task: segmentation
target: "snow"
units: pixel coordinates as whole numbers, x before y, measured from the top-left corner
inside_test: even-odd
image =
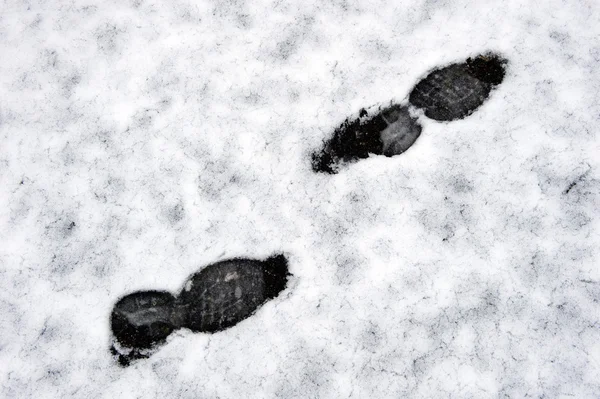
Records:
[[[600,390],[600,214],[600,141],[597,128],[600,115],[600,8],[594,1],[487,1],[448,0],[293,2],[265,1],[61,2],[7,1],[0,10],[0,397],[171,397],[176,398],[353,397],[598,397]],[[265,258],[281,251],[289,257],[292,276],[285,291],[235,327],[212,335],[179,330],[150,358],[122,369],[110,354],[109,314],[117,299],[136,290],[179,290],[187,277],[210,263],[233,257]],[[391,159],[379,155],[353,164],[333,176],[311,170],[310,157],[347,117],[376,104],[403,103],[416,83],[433,69],[488,51],[496,51],[509,61],[506,77],[481,108],[465,119],[441,124],[421,115],[422,134],[408,151]]]

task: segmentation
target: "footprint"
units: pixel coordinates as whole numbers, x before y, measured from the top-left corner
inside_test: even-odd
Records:
[[[171,293],[163,291],[140,291],[125,296],[116,303],[111,314],[111,328],[115,342],[111,349],[112,353],[119,356],[119,363],[127,366],[131,360],[148,357],[151,353],[151,349],[158,344],[164,343],[167,337],[178,327],[172,322],[176,299]]]
[[[384,155],[388,157],[401,154],[411,147],[421,133],[421,125],[411,116],[407,107],[395,104],[383,109],[374,109],[372,116],[363,108],[359,113],[358,119],[347,120],[335,130],[332,138],[326,142],[322,150],[313,154],[312,161],[312,167],[315,172],[337,173],[340,165],[369,157],[369,154]]]
[[[287,260],[282,254],[262,261],[243,259],[235,259],[223,261],[207,267],[189,278],[179,296],[178,301],[179,306],[185,308],[186,319],[183,326],[195,332],[214,332],[221,331],[234,325],[250,316],[261,305],[269,299],[275,298],[286,286],[288,271]]]
[[[289,274],[287,259],[281,254],[263,261],[247,259],[230,259],[210,265],[190,277],[177,297],[166,291],[140,291],[125,296],[116,303],[111,314],[111,328],[113,336],[111,351],[117,358],[121,365],[126,366],[133,360],[149,357],[166,339],[174,331],[180,328],[187,328],[195,332],[203,332],[214,333],[233,326],[252,315],[260,306],[270,299],[275,298],[286,286]]]
[[[312,154],[312,167],[315,172],[337,173],[342,165],[369,157],[370,153],[390,157],[401,154],[411,147],[420,135],[422,128],[417,119],[411,116],[410,108],[422,109],[427,117],[439,121],[451,121],[464,118],[472,113],[485,102],[494,87],[504,80],[506,60],[494,54],[489,53],[472,58],[468,58],[466,62],[454,64],[433,71],[415,85],[410,93],[407,105],[396,104],[369,112],[362,108],[357,118],[347,120],[334,131],[332,138],[325,143],[322,149]]]
[[[432,71],[415,86],[409,96],[409,101],[413,106],[423,109],[426,116],[437,121],[452,121],[464,118],[472,113],[486,101],[492,89],[503,81],[505,74],[505,66],[507,61],[494,54],[486,54],[472,58],[468,58],[466,62],[453,64],[443,68]]]
[[[125,296],[116,303],[111,314],[111,327],[114,339],[111,350],[122,365],[128,365],[132,360],[148,357],[177,329],[187,328],[194,332],[214,333],[231,327],[252,315],[262,304],[278,295],[286,286],[289,274],[287,259],[281,254],[263,261],[239,258],[222,261],[208,266],[189,277],[177,297],[166,291],[140,291]],[[312,167],[315,172],[336,173],[342,164],[366,158],[373,154],[391,157],[404,153],[414,144],[422,132],[422,128],[417,119],[411,115],[411,107],[422,109],[427,117],[439,121],[451,121],[464,118],[472,113],[486,101],[493,89],[503,81],[507,61],[494,54],[485,54],[432,71],[415,85],[408,98],[408,104],[392,104],[383,108],[362,109],[357,117],[347,120],[334,131],[332,138],[325,143],[322,149],[312,155]]]

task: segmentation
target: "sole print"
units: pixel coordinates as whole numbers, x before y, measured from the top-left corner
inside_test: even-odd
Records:
[[[341,164],[348,163],[361,159],[368,158],[370,154],[392,156],[401,154],[412,146],[421,133],[422,127],[415,118],[411,116],[407,107],[400,105],[391,105],[382,109],[378,108],[369,110],[363,109],[359,112],[358,117],[352,120],[348,119],[339,127],[335,130],[331,139],[325,143],[322,150],[313,154],[312,159],[313,170],[317,172],[324,172],[332,174],[337,173]]]
[[[212,264],[189,277],[177,297],[166,291],[141,291],[130,294],[120,299],[113,308],[110,321],[113,338],[111,351],[121,365],[128,366],[132,360],[150,357],[172,332],[181,328],[187,328],[194,332],[214,333],[231,327],[251,316],[265,302],[278,296],[286,287],[289,275],[287,259],[281,254],[262,261],[249,259],[231,259]]]
[[[421,134],[422,128],[416,117],[411,116],[411,108],[422,110],[427,118],[447,122],[465,118],[485,103],[493,89],[504,80],[507,61],[494,53],[487,53],[441,68],[437,68],[430,72],[414,86],[409,95],[407,104],[394,104],[369,111],[362,109],[357,117],[347,120],[335,130],[331,138],[323,144],[322,149],[312,154],[312,167],[315,172],[334,174],[338,172],[343,165],[367,158],[372,154],[390,157],[399,155],[409,149]]]
[[[495,54],[485,54],[472,58],[468,58],[466,62],[453,64],[431,72],[414,87],[409,96],[409,102],[414,106],[424,110],[426,117],[439,121],[452,121],[465,118],[471,114],[487,100],[493,88],[502,83],[505,75],[505,66],[508,62]]]

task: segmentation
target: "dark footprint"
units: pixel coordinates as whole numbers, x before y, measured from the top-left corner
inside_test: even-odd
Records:
[[[504,81],[506,60],[494,54],[486,54],[472,58],[468,58],[466,62],[454,64],[431,72],[415,86],[409,96],[409,101],[413,106],[423,109],[427,117],[439,121],[452,121],[464,118],[472,113],[486,101],[492,89]]]
[[[148,357],[153,347],[164,342],[168,336],[179,327],[172,322],[176,299],[171,293],[162,291],[140,291],[125,296],[116,303],[111,314],[111,329],[116,342],[111,349],[114,355],[119,355],[119,362],[123,365],[129,364],[130,360]]]
[[[274,298],[285,288],[288,274],[287,260],[282,254],[263,261],[240,259],[227,260],[209,266],[189,278],[178,298],[179,306],[185,308],[186,319],[183,326],[195,332],[214,332],[221,331],[234,325],[252,315],[256,309],[268,300]]]
[[[289,274],[287,260],[282,254],[263,261],[244,259],[232,259],[212,264],[190,277],[177,298],[167,291],[143,291],[130,294],[122,298],[115,304],[111,316],[111,329],[115,340],[110,351],[117,357],[120,364],[126,367],[133,360],[149,357],[166,339],[174,331],[180,328],[188,328],[195,332],[218,332],[230,327],[251,316],[263,304],[268,300],[276,297],[286,286]]]
[[[410,115],[408,106],[394,104],[371,115],[364,109],[360,111],[358,118],[352,120],[348,119],[334,131],[332,138],[324,144],[323,149],[312,154],[312,167],[315,172],[337,173],[342,164],[366,158],[371,154],[382,155],[389,157],[401,154],[413,145],[421,133],[422,128],[418,121]],[[494,54],[490,53],[467,59],[464,63],[453,64],[430,73],[415,86],[409,96],[409,105],[423,109],[427,117],[440,121],[451,121],[464,118],[472,113],[485,102],[493,88],[504,80],[506,60]]]
[[[312,168],[316,172],[336,173],[341,164],[351,162],[369,157],[369,154],[382,155],[389,157],[401,154],[411,147],[420,135],[422,128],[415,118],[411,117],[407,107],[395,104],[381,110],[377,110],[371,115],[364,109],[360,111],[358,118],[351,120],[347,119],[342,125],[335,130],[332,138],[324,144],[323,149],[313,154],[312,159]]]

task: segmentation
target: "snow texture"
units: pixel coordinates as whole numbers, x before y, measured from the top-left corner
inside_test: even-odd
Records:
[[[491,1],[444,0],[292,2],[270,1],[7,1],[0,8],[0,397],[13,398],[372,398],[491,397],[597,398],[600,394],[600,137],[600,6],[593,0]],[[154,355],[122,369],[110,354],[110,310],[125,293],[154,290],[177,292],[186,278],[202,266],[237,257],[263,259],[284,252],[292,275],[285,290],[251,317],[222,332],[207,334],[178,329]],[[405,104],[413,87],[431,71],[492,50],[509,60],[504,80],[475,112],[461,120],[441,123],[418,114],[423,132],[409,150],[395,157],[370,156],[333,175],[312,171],[311,156],[347,117],[376,104]]]

